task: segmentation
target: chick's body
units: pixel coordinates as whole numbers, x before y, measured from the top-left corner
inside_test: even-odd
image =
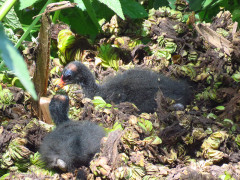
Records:
[[[123,102],[127,101],[135,104],[139,108],[140,112],[153,113],[157,106],[156,100],[156,95],[159,90],[161,90],[164,96],[173,99],[178,103],[186,105],[190,102],[191,93],[188,84],[184,81],[175,81],[167,77],[158,74],[152,71],[140,69],[132,69],[123,73],[108,79],[100,86],[100,90],[95,94],[104,98],[109,102],[113,102],[117,104]]]
[[[84,93],[88,98],[92,98],[95,96],[100,96],[108,102],[110,103],[113,102],[117,104],[123,102],[130,102],[135,104],[139,108],[140,112],[144,112],[151,113],[155,111],[157,104],[155,100],[156,94],[160,89],[162,91],[164,96],[173,99],[178,103],[186,105],[190,102],[192,93],[190,87],[186,81],[180,80],[174,80],[163,75],[150,70],[137,68],[128,70],[122,73],[119,73],[115,76],[109,78],[101,84],[97,84],[94,77],[89,69],[85,65],[80,62],[75,61],[70,63],[65,67],[63,71],[61,80],[63,84],[79,84],[82,88]]]
[[[65,171],[71,171],[83,165],[88,166],[90,161],[96,153],[100,151],[100,144],[101,140],[105,135],[103,128],[92,122],[88,121],[73,121],[69,119],[67,115],[69,107],[69,100],[67,96],[61,95],[55,95],[52,99],[50,103],[49,108],[51,115],[53,119],[56,124],[56,129],[51,132],[44,138],[39,150],[42,158],[47,164],[51,168],[59,168]]]
[[[79,122],[69,121],[59,125],[54,131],[50,133],[45,137],[40,149],[40,152],[44,161],[51,167],[58,167],[57,160],[60,159],[66,163],[65,168],[67,170],[72,170],[83,165],[88,166],[91,160],[96,153],[100,151],[100,143],[102,138],[105,134],[102,128],[96,124],[88,121]]]

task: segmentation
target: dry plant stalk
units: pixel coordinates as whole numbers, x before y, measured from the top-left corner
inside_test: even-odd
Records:
[[[38,99],[43,96],[47,96],[47,92],[49,73],[50,52],[51,38],[51,21],[49,17],[49,13],[55,11],[59,10],[73,7],[77,4],[73,3],[70,3],[69,1],[61,1],[63,2],[53,3],[49,4],[46,9],[44,13],[39,15],[42,15],[42,19],[41,17],[42,23],[40,28],[39,37],[39,45],[37,51],[36,65],[36,69],[34,75],[33,80],[38,97]],[[45,107],[41,110],[42,107],[40,107],[41,101],[39,102],[33,101],[32,104],[33,113],[37,115],[39,119],[43,120],[48,123],[49,121],[50,123],[49,117],[50,115],[49,110],[45,110]],[[44,114],[47,113],[49,114]]]
[[[38,97],[46,96],[47,94],[47,90],[49,74],[49,70],[50,52],[50,47],[51,27],[51,22],[48,16],[48,14],[44,14],[42,17],[42,23],[40,28],[39,37],[39,45],[37,51],[36,69],[34,75],[33,80]],[[40,107],[38,102],[32,102],[34,114],[35,113],[41,119],[42,119],[42,115]]]
[[[232,43],[225,38],[214,31],[205,25],[200,23],[195,26],[197,31],[204,37],[206,41],[207,41],[214,46],[223,50],[227,55],[231,56],[232,51],[233,53]]]
[[[43,114],[44,123],[45,122],[49,124],[53,124],[49,109],[49,105],[51,100],[50,98],[42,97],[41,96],[39,103],[41,110]]]

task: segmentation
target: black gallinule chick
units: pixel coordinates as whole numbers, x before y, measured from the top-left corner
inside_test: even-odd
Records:
[[[73,121],[69,119],[67,115],[69,107],[69,98],[64,95],[55,95],[52,99],[49,106],[50,113],[53,119],[57,126],[55,130],[54,130],[45,137],[40,147],[39,151],[43,159],[47,164],[51,168],[59,168],[64,171],[72,171],[77,168],[83,165],[88,166],[91,160],[96,153],[100,151],[100,144],[101,140],[105,135],[103,128],[92,122],[88,121]]]
[[[67,84],[78,84],[82,86],[83,92],[88,98],[92,98],[95,96],[100,96],[108,102],[113,102],[117,104],[121,102],[125,102],[127,101],[135,104],[141,112],[153,113],[157,105],[155,99],[157,91],[160,89],[165,97],[168,97],[185,106],[190,103],[191,97],[192,92],[190,87],[186,81],[179,80],[177,81],[169,78],[163,75],[157,73],[150,70],[136,68],[134,69],[128,70],[109,79],[104,83],[100,85],[96,83],[93,75],[89,69],[82,63],[78,61],[74,61],[69,63],[64,69],[62,73],[61,80],[58,86],[62,87]]]

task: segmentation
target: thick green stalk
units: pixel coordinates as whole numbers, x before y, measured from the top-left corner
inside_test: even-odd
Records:
[[[55,24],[56,22],[59,18],[59,17],[61,10],[59,10],[55,12],[53,18],[52,22]]]
[[[2,20],[13,6],[15,4],[16,0],[7,0],[2,6],[0,9],[0,21],[2,21]]]
[[[20,48],[19,47],[24,39],[26,39],[26,38],[32,29],[34,27],[41,17],[42,16],[39,16],[34,19],[34,20],[23,35],[21,37],[18,41],[16,45],[15,46],[16,48]],[[54,1],[52,0],[48,0],[46,4],[44,6],[39,13],[40,14],[44,12],[48,4],[52,3]]]

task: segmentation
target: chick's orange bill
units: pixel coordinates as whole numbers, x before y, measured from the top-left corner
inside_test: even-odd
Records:
[[[67,84],[63,81],[63,75],[62,75],[60,80],[58,84],[59,87],[62,88]]]
[[[62,79],[62,76],[61,79],[58,80],[58,83],[55,89],[56,91],[63,88],[66,84]]]

